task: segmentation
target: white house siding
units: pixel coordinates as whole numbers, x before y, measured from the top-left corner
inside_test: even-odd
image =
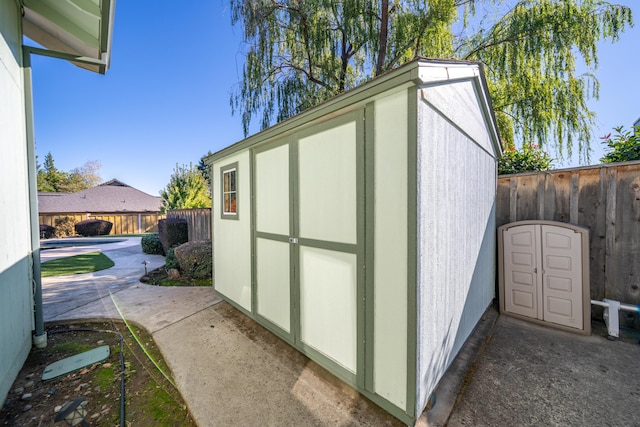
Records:
[[[479,103],[473,99],[475,92],[473,80],[446,86],[425,87],[418,91],[418,297],[417,330],[418,335],[416,417],[422,409],[429,396],[486,309],[494,295],[495,269],[494,265],[495,243],[495,228],[496,160],[483,123],[485,119]]]
[[[375,133],[374,140],[375,162],[374,169],[375,173],[374,278],[374,391],[400,408],[405,408],[407,401],[407,213],[407,198],[408,162],[407,151],[408,107],[407,88],[403,88],[375,101]]]
[[[11,386],[28,355],[31,345],[31,332],[33,323],[31,286],[30,249],[31,244],[28,181],[28,164],[26,134],[24,91],[21,42],[20,11],[15,1],[0,1],[0,403],[4,401]]]
[[[213,203],[212,213],[213,233],[214,285],[216,290],[250,312],[252,308],[251,283],[251,235],[250,160],[249,151],[245,150],[239,154],[220,160],[213,165],[213,181],[218,185],[213,192],[215,197],[221,197],[220,178],[220,169],[237,162],[238,208],[238,219],[221,219],[221,203],[217,201]]]

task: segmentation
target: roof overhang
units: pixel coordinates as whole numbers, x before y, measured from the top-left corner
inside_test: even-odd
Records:
[[[110,66],[111,47],[115,6],[115,0],[20,0],[23,11],[23,34],[46,49],[28,47],[34,53],[66,59],[78,66],[104,75]]]

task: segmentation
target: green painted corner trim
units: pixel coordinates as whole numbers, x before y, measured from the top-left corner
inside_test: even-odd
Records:
[[[300,348],[301,340],[301,317],[300,298],[301,294],[300,277],[299,271],[295,270],[299,269],[300,249],[300,245],[290,244],[290,310],[291,308],[290,321],[291,328],[294,338],[294,348]],[[293,137],[289,138],[285,138],[289,141],[289,220],[290,218],[289,228],[290,236],[298,236],[300,231],[299,218],[298,176],[299,172],[299,151],[298,140]]]
[[[357,230],[356,239],[357,243],[355,248],[357,260],[356,287],[356,337],[357,341],[356,350],[356,378],[358,389],[364,389],[366,381],[367,338],[366,322],[367,318],[366,313],[367,304],[366,269],[367,265],[366,250],[366,158],[366,150],[365,146],[367,134],[366,112],[364,108],[357,112],[356,119],[356,195],[357,199],[356,210]]]
[[[365,224],[364,236],[365,258],[365,293],[364,298],[365,302],[364,315],[365,346],[364,353],[365,360],[363,389],[375,393],[374,374],[375,361],[374,356],[375,318],[375,277],[374,273],[375,253],[375,102],[370,102],[365,108],[364,172]]]
[[[410,87],[408,91],[407,122],[408,135],[407,164],[407,199],[408,203],[407,212],[407,335],[407,372],[406,413],[415,415],[417,408],[416,398],[417,388],[417,340],[418,292],[417,288],[418,284],[417,224],[418,212],[417,188],[418,170],[418,132],[417,128],[418,102],[417,87]]]

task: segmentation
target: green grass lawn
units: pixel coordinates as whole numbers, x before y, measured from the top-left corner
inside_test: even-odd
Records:
[[[109,258],[100,252],[92,252],[69,257],[61,258],[44,262],[41,265],[41,273],[42,277],[62,276],[94,272],[110,268],[114,266],[114,262]]]

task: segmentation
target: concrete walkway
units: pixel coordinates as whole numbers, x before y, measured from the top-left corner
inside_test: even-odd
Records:
[[[400,423],[320,367],[219,298],[212,288],[173,288],[144,285],[137,280],[144,274],[143,261],[147,261],[149,271],[165,263],[163,257],[142,254],[138,237],[123,242],[93,247],[42,251],[43,262],[63,253],[67,256],[100,249],[115,262],[114,268],[91,274],[43,279],[45,322],[123,317],[140,325],[150,332],[173,372],[175,381],[199,426],[253,425],[272,426],[392,426]],[[640,346],[634,341],[608,341],[600,329],[587,338],[499,315],[490,308],[436,390],[437,404],[417,421],[418,426],[573,425],[640,426]]]
[[[399,422],[288,345],[220,299],[210,287],[160,287],[143,284],[137,280],[144,274],[143,261],[147,259],[149,271],[164,264],[164,258],[142,254],[139,237],[121,243],[69,249],[50,249],[42,252],[42,262],[60,255],[70,256],[99,249],[116,263],[113,268],[99,272],[72,276],[43,278],[44,321],[93,320],[122,317],[143,327],[151,334],[171,369],[176,383],[199,426],[253,425],[258,426],[399,426]]]

